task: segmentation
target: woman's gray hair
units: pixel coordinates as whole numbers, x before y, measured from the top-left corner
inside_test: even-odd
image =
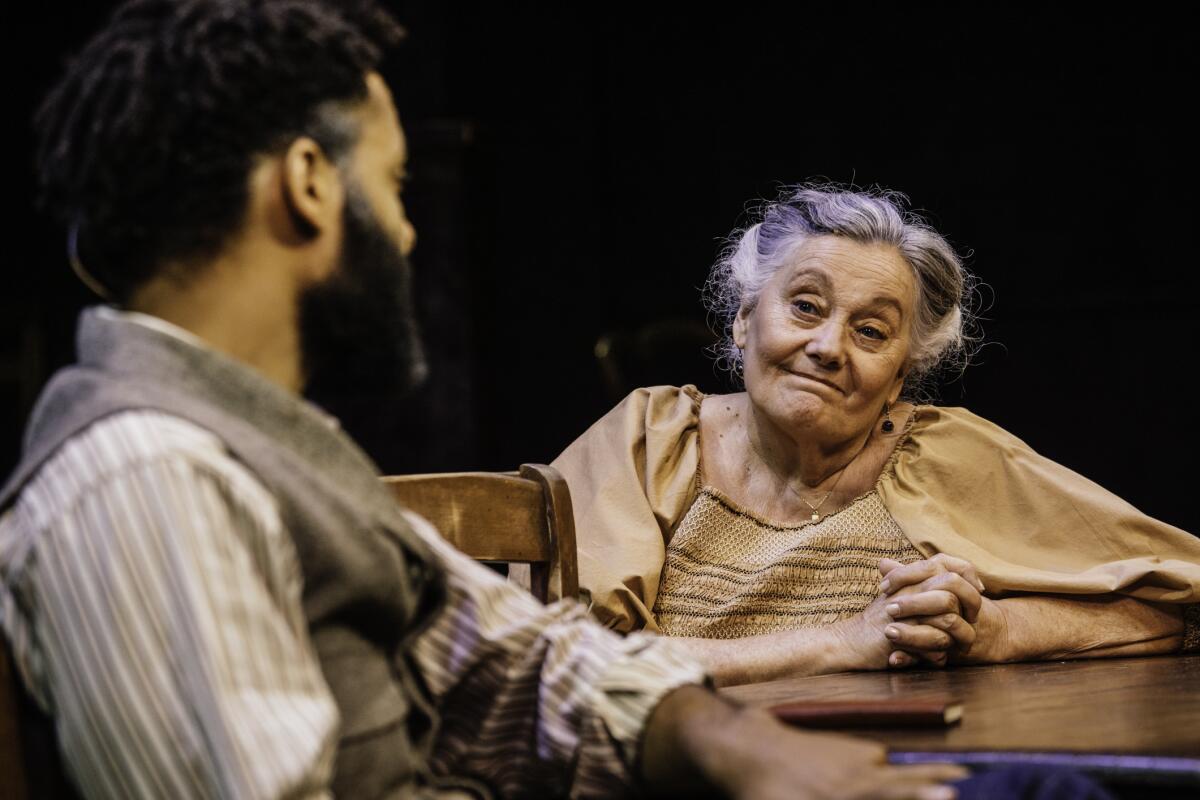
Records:
[[[910,370],[905,383],[905,396],[924,394],[926,380],[943,366],[965,367],[970,346],[974,341],[974,318],[969,303],[974,291],[974,280],[949,242],[907,207],[907,197],[897,192],[875,189],[862,191],[829,184],[806,184],[785,188],[777,201],[764,203],[758,210],[753,223],[730,234],[705,286],[705,306],[716,316],[722,339],[714,348],[719,362],[740,374],[743,356],[732,340],[732,325],[741,307],[753,308],[765,283],[792,258],[796,249],[811,236],[836,235],[864,244],[886,243],[895,247],[912,270],[917,284],[916,311],[913,322]]]

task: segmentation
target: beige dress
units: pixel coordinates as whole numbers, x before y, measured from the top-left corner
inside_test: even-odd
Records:
[[[712,487],[702,487],[667,545],[665,566],[653,610],[658,627],[664,634],[708,638],[733,638],[831,623],[859,614],[878,595],[879,560],[886,557],[908,563],[922,558],[888,513],[876,491],[864,495],[845,508],[816,522],[782,526],[755,516]]]
[[[1126,594],[1149,601],[1200,604],[1200,539],[1148,516],[1091,481],[1043,457],[1006,431],[961,408],[918,406],[873,491],[815,524],[781,525],[761,519],[701,482],[698,390],[691,386],[638,389],[588,430],[554,462],[570,485],[577,531],[581,590],[589,594],[596,617],[618,631],[645,629],[692,636],[732,637],[830,622],[858,613],[877,595],[879,557],[910,561],[944,552],[973,562],[992,598],[1018,593]]]

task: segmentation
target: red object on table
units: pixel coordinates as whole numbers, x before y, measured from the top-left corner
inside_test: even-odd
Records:
[[[804,727],[835,728],[856,727],[941,727],[951,725],[961,719],[963,708],[960,703],[941,700],[875,700],[871,701],[799,701],[771,706],[768,710],[784,722]]]

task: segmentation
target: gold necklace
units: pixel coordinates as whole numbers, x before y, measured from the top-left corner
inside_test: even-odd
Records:
[[[836,490],[837,486],[852,460],[853,461],[853,457],[839,472],[838,476],[834,484],[821,500],[814,506],[810,503],[788,482],[787,487],[812,511],[810,520],[814,522],[819,521],[820,517],[818,510],[831,495]]]
[[[790,482],[784,481],[787,488],[811,510],[810,521],[815,522],[820,520],[819,509],[836,489],[847,469],[864,450],[871,441],[873,430],[857,452],[838,471],[838,476],[833,485],[815,506],[808,502]],[[747,442],[762,464],[772,471],[767,461],[754,444],[747,430]]]

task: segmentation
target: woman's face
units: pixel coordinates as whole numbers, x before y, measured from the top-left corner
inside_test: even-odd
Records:
[[[860,244],[841,237],[821,236],[808,239],[795,252],[791,262],[780,268],[762,290],[753,309],[742,308],[733,326],[734,341],[744,352],[744,382],[753,406],[790,435],[814,436],[834,447],[860,436],[878,420],[884,403],[897,400],[908,364],[915,288],[913,273],[894,246],[878,244]]]

